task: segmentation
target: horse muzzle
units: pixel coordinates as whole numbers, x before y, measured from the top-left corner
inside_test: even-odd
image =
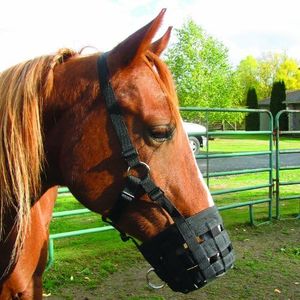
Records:
[[[175,223],[151,239],[140,245],[139,249],[147,261],[149,262],[160,279],[167,283],[172,290],[178,292],[187,293],[200,288],[209,282],[225,273],[228,269],[232,268],[235,259],[233,249],[228,235],[223,225],[222,219],[215,205],[191,217],[175,219]]]

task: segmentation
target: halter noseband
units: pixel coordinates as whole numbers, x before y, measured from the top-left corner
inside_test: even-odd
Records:
[[[147,194],[150,199],[162,207],[172,218],[174,223],[156,236],[140,245],[134,240],[137,247],[152,266],[157,275],[175,291],[186,293],[201,287],[211,280],[222,274],[233,266],[234,255],[229,237],[223,226],[222,220],[215,206],[208,208],[193,216],[186,218],[182,215],[171,201],[166,197],[161,189],[151,179],[149,166],[140,160],[137,152],[130,139],[127,128],[113,90],[108,80],[109,74],[107,64],[108,53],[104,53],[98,58],[97,65],[100,85],[102,94],[121,147],[122,156],[128,164],[128,168],[125,186],[116,203],[105,220],[109,218],[113,227],[128,204],[136,199],[139,193]],[[129,238],[117,228],[124,240]],[[135,173],[141,174],[136,177]]]

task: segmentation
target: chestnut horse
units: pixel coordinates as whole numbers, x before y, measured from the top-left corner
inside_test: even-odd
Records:
[[[48,230],[58,185],[67,186],[78,201],[111,222],[123,235],[127,234],[141,242],[134,242],[157,273],[173,290],[186,293],[202,286],[231,267],[234,259],[232,247],[207,187],[198,169],[182,125],[174,86],[168,69],[159,57],[167,45],[171,31],[170,27],[162,38],[152,44],[152,40],[162,21],[165,9],[157,17],[106,54],[83,55],[64,48],[55,55],[43,56],[12,67],[0,74],[0,169],[0,299],[42,299],[42,279],[47,253]]]

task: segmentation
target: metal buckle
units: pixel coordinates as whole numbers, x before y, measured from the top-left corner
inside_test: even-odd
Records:
[[[166,284],[164,281],[162,284],[158,285],[155,284],[150,282],[150,278],[149,277],[151,273],[155,273],[156,275],[155,270],[154,268],[151,268],[147,271],[146,276],[146,280],[149,287],[153,289],[162,289]]]
[[[146,177],[150,173],[150,169],[149,165],[144,162],[140,162],[134,166],[129,166],[127,170],[127,176],[133,175],[131,174],[133,173],[131,172],[136,171],[139,175],[142,174],[142,176],[138,176],[138,178],[142,179]]]
[[[130,193],[125,190],[123,190],[121,194],[121,197],[125,200],[129,202],[133,201],[135,198],[135,196],[134,195]]]

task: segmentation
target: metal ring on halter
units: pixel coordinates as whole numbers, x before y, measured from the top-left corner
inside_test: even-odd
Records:
[[[150,282],[150,280],[149,276],[152,272],[155,273],[155,269],[153,268],[151,268],[147,271],[146,276],[146,280],[149,287],[153,289],[161,289],[167,284],[163,282],[161,285],[156,285]]]
[[[138,170],[140,168],[144,168],[146,172],[145,172],[147,176],[149,174],[150,170],[150,169],[149,165],[144,162],[139,162],[138,164],[133,167],[129,166],[127,170],[127,176],[129,176],[132,169],[134,170]]]

